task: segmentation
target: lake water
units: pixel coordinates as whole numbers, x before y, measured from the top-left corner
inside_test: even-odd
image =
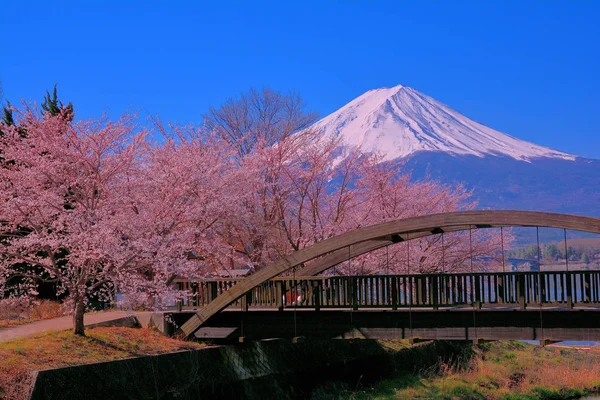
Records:
[[[600,345],[600,342],[590,341],[562,341],[562,342],[555,343],[557,344],[566,346],[585,347],[589,347],[596,346]],[[521,340],[521,341],[526,343],[539,345],[539,340]]]

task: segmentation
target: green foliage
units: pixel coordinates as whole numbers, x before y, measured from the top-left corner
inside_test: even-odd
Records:
[[[508,340],[508,345],[515,349],[520,350],[524,350],[527,346],[527,344],[526,343],[514,340],[510,340],[509,342]]]
[[[587,394],[587,391],[582,389],[577,388],[561,389],[558,390],[544,387],[537,387],[532,390],[539,400],[557,400],[574,399],[578,399]]]
[[[67,122],[72,122],[74,116],[73,107],[72,103],[70,101],[65,107],[63,104],[58,98],[57,91],[57,85],[55,85],[53,89],[52,94],[47,91],[42,104],[42,108],[45,113],[49,113],[52,117],[53,116],[63,115]]]
[[[600,248],[593,246],[576,246],[568,245],[567,252],[569,261],[581,261],[588,264],[598,256],[600,256]],[[565,254],[564,247],[556,244],[547,244],[541,250],[540,255],[544,262],[565,260]],[[533,245],[509,251],[506,252],[506,257],[511,258],[529,259],[536,260],[538,256],[538,249],[537,245]]]
[[[553,244],[550,244],[545,246],[544,251],[544,257],[547,258],[554,260],[558,260],[560,258],[564,258],[564,254],[560,250],[557,245]]]
[[[14,125],[14,121],[13,112],[9,102],[7,100],[7,105],[3,107],[3,117],[1,122],[6,126],[10,126]],[[1,128],[0,130],[0,137],[4,136],[5,134],[2,130]]]
[[[11,108],[11,106],[9,102],[7,102],[7,104],[3,109],[3,122],[6,126],[10,126],[14,125],[14,121],[13,112]]]
[[[499,400],[538,400],[538,397],[534,395],[521,393],[506,393],[499,398]]]
[[[65,106],[58,97],[57,90],[57,85],[55,85],[51,94],[47,90],[42,105],[42,113],[54,116],[62,115],[65,121],[70,124],[74,118],[74,111],[72,103],[70,102]],[[13,110],[9,101],[6,101],[6,105],[2,107],[2,118],[0,122],[0,138],[6,134],[1,130],[1,125],[10,126],[16,125],[16,122],[14,118]],[[21,137],[27,137],[27,132],[22,126],[18,126],[18,131]]]
[[[526,247],[510,251],[507,252],[507,256],[511,258],[532,259],[537,259],[538,255],[538,247],[535,245],[534,245]]]

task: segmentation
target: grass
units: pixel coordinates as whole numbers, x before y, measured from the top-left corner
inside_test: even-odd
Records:
[[[429,371],[382,380],[372,387],[364,390],[344,393],[340,398],[355,399],[415,399],[419,398],[437,400],[454,399],[543,400],[578,399],[587,394],[600,390],[600,352],[537,346],[516,342],[498,342],[479,346],[467,367],[448,366],[441,362],[437,371]]]
[[[49,300],[43,300],[27,307],[9,304],[0,304],[0,328],[3,328],[20,325],[40,320],[55,318],[63,315],[60,303]]]
[[[185,350],[201,348],[202,344],[168,338],[153,330],[118,327],[86,329],[86,337],[75,336],[69,331],[53,331],[0,343],[0,398],[13,399],[22,398],[30,382],[31,371],[67,366],[84,364]]]

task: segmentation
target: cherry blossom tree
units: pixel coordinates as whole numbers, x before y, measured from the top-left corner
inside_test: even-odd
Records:
[[[172,127],[168,130],[159,125],[159,131],[163,133],[163,140],[150,146],[135,182],[128,182],[121,207],[130,210],[132,223],[124,227],[131,255],[145,254],[148,265],[161,266],[157,275],[159,282],[169,281],[177,274],[194,280],[225,266],[222,260],[231,256],[231,247],[221,239],[221,233],[227,229],[228,223],[237,212],[246,192],[245,182],[249,181],[248,176],[252,170],[235,168],[231,150],[222,140],[212,136],[205,137],[199,129],[192,127]],[[163,287],[161,293],[168,289]]]
[[[256,146],[252,152],[240,158],[241,168],[256,171],[247,183],[249,195],[242,206],[244,211],[238,214],[241,218],[231,222],[224,236],[229,244],[244,243],[243,250],[253,265],[265,265],[287,254],[346,231],[377,223],[428,214],[471,209],[476,205],[470,198],[471,193],[460,186],[448,186],[428,179],[413,181],[409,173],[403,172],[403,166],[384,163],[379,155],[362,153],[359,149],[349,153],[342,145],[339,138],[323,136],[319,132],[308,129],[294,135],[284,137],[273,146]],[[501,245],[496,231],[476,231],[471,233],[450,233],[411,241],[409,252],[405,244],[374,252],[335,268],[335,272],[352,273],[409,272],[450,272],[471,268],[471,261],[497,255]],[[482,268],[481,262],[476,262],[475,268]]]
[[[242,159],[242,171],[253,171],[245,182],[248,188],[237,219],[233,220],[224,236],[229,243],[243,243],[250,262],[257,266],[265,265],[287,254],[344,231],[345,218],[350,214],[347,210],[352,204],[354,193],[351,186],[360,159],[356,153],[342,154],[338,139],[322,138],[314,131],[304,131],[299,134],[284,138],[275,145],[257,149]]]
[[[428,178],[418,181],[413,181],[410,174],[404,171],[402,165],[382,162],[382,158],[374,153],[362,159],[360,175],[354,188],[360,200],[360,205],[352,210],[358,219],[355,228],[387,221],[431,214],[473,209],[477,205],[471,198],[471,192],[460,186],[445,185]],[[471,232],[460,232],[440,234],[419,239],[415,239],[364,255],[340,268],[348,273],[422,273],[451,272],[468,270],[472,267],[478,270],[485,266],[478,260],[474,266],[470,261],[498,257],[501,246],[499,233],[495,230],[476,230]],[[507,234],[505,240],[508,244],[512,237]]]
[[[198,277],[205,266],[189,259],[190,251],[219,254],[219,243],[213,240],[211,230],[225,213],[228,196],[236,193],[222,178],[226,173],[227,152],[219,147],[218,141],[206,141],[183,135],[168,137],[163,145],[151,145],[146,141],[147,131],[138,129],[132,116],[125,115],[115,123],[106,118],[70,123],[60,115],[39,117],[35,110],[28,109],[23,111],[18,125],[26,128],[27,136],[23,137],[16,126],[1,126],[5,135],[0,142],[0,151],[4,159],[0,172],[0,213],[2,220],[0,227],[0,289],[17,291],[17,295],[35,295],[35,281],[55,281],[60,292],[68,293],[73,311],[74,333],[84,335],[83,317],[87,300],[92,296],[107,299],[116,287],[132,296],[151,298],[168,293],[168,284],[174,275]]]
[[[132,118],[126,116],[116,123],[110,123],[105,119],[70,124],[60,115],[39,118],[34,110],[28,109],[23,112],[19,125],[26,129],[27,135],[23,137],[16,126],[2,126],[5,136],[0,143],[0,151],[5,158],[0,173],[0,214],[3,220],[0,229],[2,240],[0,274],[4,283],[13,276],[22,277],[21,290],[35,290],[34,280],[57,282],[59,291],[67,291],[73,304],[74,332],[83,335],[83,313],[88,294],[110,289],[114,252],[121,246],[121,239],[112,233],[112,225],[121,217],[112,191],[125,180],[125,176],[134,168],[144,140],[144,132],[135,133]],[[24,262],[29,268],[22,268]]]

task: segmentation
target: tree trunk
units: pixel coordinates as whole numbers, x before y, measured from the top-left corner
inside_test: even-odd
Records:
[[[73,312],[73,333],[81,336],[85,336],[84,325],[84,316],[85,306],[83,300],[75,299],[75,304]]]

